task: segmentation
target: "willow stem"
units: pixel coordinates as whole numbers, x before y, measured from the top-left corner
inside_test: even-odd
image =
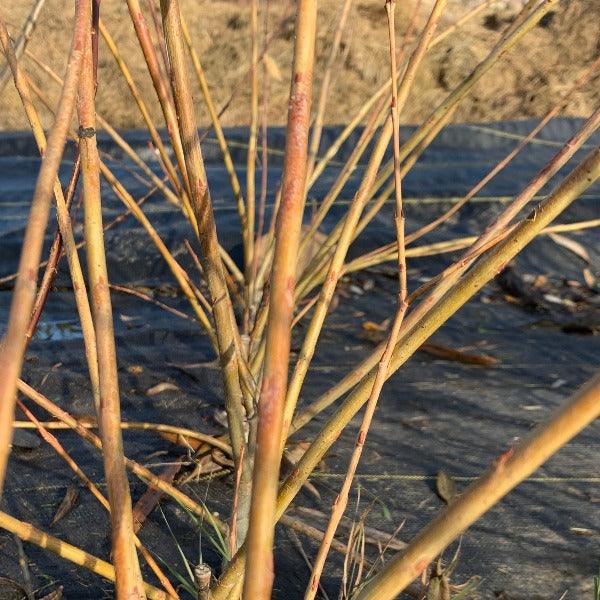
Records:
[[[305,377],[315,352],[317,342],[340,276],[347,252],[366,202],[367,196],[383,160],[385,152],[394,133],[395,125],[394,120],[390,114],[381,132],[376,145],[371,155],[365,174],[341,228],[338,243],[328,264],[323,286],[296,364],[286,399],[283,443],[287,435]],[[411,56],[394,102],[394,110],[397,115],[404,107],[420,65],[445,8],[447,0],[436,0],[427,23],[419,41]],[[398,190],[400,190],[400,172],[398,171]],[[399,161],[399,155],[395,158]]]
[[[88,272],[94,328],[96,335],[100,397],[98,418],[104,451],[103,455],[105,472],[111,509],[112,547],[116,576],[116,595],[121,599],[142,600],[146,598],[134,541],[131,497],[125,470],[122,436],[120,426],[121,416],[116,351],[113,324],[113,317],[108,280],[103,234],[99,160],[95,132],[95,68],[90,37],[87,43],[79,85],[78,103],[80,148],[84,204],[84,231],[86,242]]]
[[[75,107],[78,79],[82,67],[85,42],[90,35],[91,13],[91,0],[79,0],[76,4],[75,19],[72,42],[66,73],[58,108],[38,177],[23,242],[17,278],[13,294],[6,333],[0,345],[0,497],[2,493],[11,441],[17,381],[21,372],[27,340],[26,336],[37,288],[37,274],[40,263],[45,230],[47,226],[55,183],[66,140],[66,136]]]
[[[184,151],[186,168],[189,176],[190,201],[198,227],[198,233],[201,250],[201,259],[207,284],[210,291],[222,374],[225,391],[225,406],[228,417],[229,433],[236,466],[241,463],[240,450],[246,443],[244,428],[244,419],[253,416],[244,410],[244,395],[239,373],[244,373],[239,338],[239,333],[225,277],[208,183],[199,140],[184,43],[179,4],[178,0],[161,0],[161,10],[170,64],[171,84]],[[243,462],[238,515],[238,535],[243,539],[246,534],[249,496],[251,453],[246,451],[246,458]]]
[[[21,539],[59,556],[73,563],[81,566],[101,576],[110,581],[115,581],[115,569],[111,564],[51,535],[44,532],[30,524],[16,519],[0,510],[0,528],[15,534]],[[166,600],[168,596],[164,591],[160,590],[149,584],[144,583],[144,590],[149,600]]]
[[[45,425],[39,421],[19,399],[17,400],[18,407],[29,420],[25,424],[31,426],[36,429],[44,440],[56,453],[61,458],[66,462],[69,467],[101,505],[105,509],[110,513],[110,506],[109,502],[94,483],[89,478],[73,459],[56,438],[53,434],[50,433]],[[178,598],[178,594],[173,587],[150,553],[135,535],[135,542],[136,546],[140,551],[147,563],[156,575],[164,589],[174,598]]]
[[[84,340],[86,356],[95,406],[99,407],[100,398],[96,341],[89,299],[72,229],[68,206],[73,196],[76,183],[78,178],[80,162],[77,160],[67,192],[68,199],[66,201],[58,176],[54,185],[54,194],[60,238],[65,247],[78,312]],[[32,131],[41,156],[46,152],[47,140],[36,109],[32,101],[27,79],[16,59],[4,22],[0,18],[0,39],[9,64]],[[27,333],[27,343],[31,340],[37,326],[53,280],[62,244],[58,244],[51,249],[51,257],[53,266],[45,271],[36,299]]]
[[[291,328],[293,314],[296,265],[304,206],[308,143],[316,31],[317,0],[300,0],[298,4],[295,45],[286,137],[285,160],[271,281],[264,370],[259,403],[259,414],[248,537],[249,567],[244,583],[243,597],[248,600],[266,600],[270,598],[274,573],[273,568],[274,513],[280,463],[282,455],[280,441],[283,424],[283,406],[288,374]]]

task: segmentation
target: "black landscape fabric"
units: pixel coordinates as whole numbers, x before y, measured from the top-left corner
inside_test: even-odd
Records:
[[[600,275],[600,235],[597,228],[566,234],[585,249],[584,259],[546,236],[536,239],[523,254],[432,337],[429,351],[420,351],[386,384],[367,442],[348,514],[352,518],[367,511],[366,525],[391,533],[404,521],[397,538],[408,541],[444,506],[435,489],[436,474],[442,469],[452,476],[459,492],[498,455],[546,417],[600,366],[600,292],[585,281],[583,270]],[[599,565],[600,505],[600,423],[594,423],[464,534],[453,583],[481,576],[478,592],[483,599],[546,600],[591,598]],[[198,326],[138,298],[114,292],[113,299],[124,420],[167,422],[209,433],[222,431],[214,418],[222,397],[220,376],[209,343]],[[430,221],[463,195],[536,124],[533,120],[447,127],[403,180],[408,232]],[[68,488],[76,482],[71,472],[35,434],[20,433],[15,437],[3,502],[5,511],[107,560],[111,549],[107,514],[82,488],[74,508],[53,526],[49,525]],[[326,323],[300,403],[306,405],[339,379],[381,339],[364,322],[380,323],[393,313],[397,286],[392,264],[356,274],[342,283],[338,306]],[[64,260],[24,365],[24,379],[75,415],[93,413],[83,354],[83,345]],[[450,222],[427,237],[421,243],[477,234],[558,150],[582,123],[576,119],[557,119],[550,123],[527,149]],[[0,135],[0,280],[15,271],[39,163],[30,134]],[[140,225],[130,216],[105,234],[111,283],[141,287],[161,302],[190,313],[169,271]],[[179,506],[166,501],[149,516],[139,535],[159,558],[187,578],[177,544],[193,564],[199,561],[199,534],[188,514]],[[111,584],[29,544],[25,545],[36,587],[64,585],[66,598],[112,598]],[[238,216],[216,142],[208,135],[203,147],[221,242],[240,260]],[[354,423],[331,449],[313,480],[322,500],[302,491],[294,505],[328,513],[352,451],[356,430]],[[277,536],[275,598],[300,599],[310,574],[287,530],[280,527]],[[183,240],[194,243],[192,232],[176,208],[155,193],[144,203],[145,212],[175,256],[194,272]],[[156,472],[189,453],[151,433],[124,431],[126,454]],[[184,490],[227,518],[232,484],[229,478],[186,483]],[[393,207],[389,203],[350,250],[352,257],[394,240]],[[104,481],[100,456],[69,431],[56,434],[93,482]],[[111,167],[137,198],[146,191],[134,167],[104,135],[99,136],[101,149],[110,155]],[[600,186],[596,185],[560,216],[560,223],[600,218]],[[413,288],[448,265],[456,254],[409,259],[409,284]],[[281,174],[284,131],[269,130],[269,206]],[[308,214],[328,189],[357,139],[353,136],[310,192]],[[15,541],[0,531],[0,576],[21,582]],[[362,163],[350,180],[322,228],[329,230],[343,214],[361,178]],[[241,182],[245,180],[246,130],[227,130]],[[332,553],[323,585],[331,597],[337,597],[343,559]],[[449,349],[497,358],[495,366],[477,366],[439,356]],[[102,187],[106,223],[124,210],[107,186]],[[0,288],[0,334],[6,325],[12,289],[10,280]],[[158,170],[143,132],[126,132],[125,136]],[[597,133],[544,192],[548,191],[600,138]],[[218,568],[220,562],[205,533],[201,541],[204,558]],[[296,436],[308,440],[324,421],[324,414]],[[146,489],[140,481],[130,477],[134,503]],[[326,521],[297,512],[290,513],[323,529]],[[82,209],[74,208],[76,237],[81,238]],[[326,129],[322,149],[332,142],[341,128]],[[0,598],[20,598],[9,590],[0,577]],[[60,176],[67,179],[73,151],[70,147]],[[316,549],[314,541],[300,537],[310,557]],[[172,384],[151,395],[147,391],[164,382]],[[56,226],[48,227],[47,247]],[[295,336],[293,350],[298,351],[301,337]],[[402,140],[413,130],[402,127]],[[377,549],[367,547],[370,561]]]

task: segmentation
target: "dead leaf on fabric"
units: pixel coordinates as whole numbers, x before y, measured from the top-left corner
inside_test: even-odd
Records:
[[[166,391],[179,391],[179,387],[171,382],[162,382],[148,389],[146,392],[147,395],[152,396],[157,395]]]
[[[58,523],[62,519],[75,507],[79,493],[79,489],[77,485],[72,485],[68,487],[64,497],[60,504],[50,525],[52,527]]]
[[[558,234],[554,233],[550,233],[549,236],[554,242],[563,247],[569,250],[588,263],[592,263],[590,257],[587,251],[582,244],[563,235]]]
[[[438,472],[436,479],[436,489],[440,498],[449,504],[453,501],[457,494],[456,484],[450,475],[446,471],[442,470]]]

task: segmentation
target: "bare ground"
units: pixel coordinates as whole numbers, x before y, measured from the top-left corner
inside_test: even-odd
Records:
[[[509,119],[542,115],[577,75],[600,52],[600,4],[595,0],[566,1],[539,26],[475,88],[456,114],[455,121],[477,121]],[[218,107],[222,107],[234,96],[223,116],[224,125],[248,124],[249,7],[247,2],[236,0],[181,0]],[[352,8],[326,116],[328,123],[345,123],[388,74],[386,19],[383,0],[357,0]],[[492,5],[461,30],[433,49],[421,69],[403,116],[403,122],[418,122],[458,84],[486,54],[511,18],[511,9]],[[268,114],[270,124],[282,124],[285,120],[294,25],[294,2],[270,2],[269,31],[277,31],[269,49],[272,64]],[[69,41],[73,5],[62,0],[47,0],[30,46],[31,51],[59,72],[63,72]],[[142,123],[134,103],[110,53],[102,42],[101,47],[98,111],[120,127],[140,127]],[[102,7],[104,19],[157,118],[160,112],[138,47],[124,0],[104,0]],[[322,76],[341,3],[337,0],[322,0],[319,4],[317,91]],[[25,129],[26,122],[13,87],[9,83],[0,96],[0,129]],[[585,117],[597,105],[600,95],[600,79],[597,75],[585,88],[575,94],[566,114]],[[16,37],[33,3],[0,0],[0,14],[8,21],[11,33]],[[450,0],[447,15],[440,29],[445,28],[466,10],[467,2]],[[411,10],[399,2],[398,28],[405,28]],[[24,59],[27,69],[39,83],[47,81],[30,59]],[[198,96],[200,122],[207,122],[207,116]],[[57,95],[56,84],[49,83],[47,88],[54,100]]]

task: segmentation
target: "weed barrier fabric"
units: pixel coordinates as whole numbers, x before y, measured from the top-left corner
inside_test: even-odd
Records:
[[[444,505],[435,492],[435,474],[442,469],[455,478],[459,492],[499,454],[542,420],[600,365],[600,302],[597,288],[582,300],[573,300],[574,280],[584,285],[583,268],[599,273],[600,235],[597,228],[565,234],[585,247],[592,265],[547,237],[537,238],[502,276],[487,287],[431,338],[432,343],[499,359],[492,368],[463,364],[418,352],[384,387],[347,514],[351,517],[369,509],[366,524],[391,533],[404,520],[399,539],[410,540]],[[592,597],[594,575],[598,572],[600,423],[594,423],[465,534],[453,582],[462,583],[472,576],[482,577],[478,592],[483,599],[523,600]],[[166,422],[214,434],[221,430],[212,415],[221,402],[221,380],[206,336],[196,326],[136,297],[112,293],[124,420]],[[30,430],[15,437],[3,503],[5,511],[107,560],[111,548],[107,515],[83,488],[73,509],[50,529],[50,523],[68,487],[77,482],[67,466]],[[408,232],[430,221],[463,195],[535,125],[535,120],[446,127],[404,180]],[[342,284],[338,306],[327,321],[300,402],[305,405],[338,380],[379,342],[360,326],[366,321],[380,322],[393,314],[397,285],[392,264],[356,274]],[[77,416],[93,413],[82,349],[83,344],[64,260],[24,366],[24,380]],[[447,224],[419,242],[424,243],[477,234],[580,126],[579,119],[552,120],[530,146]],[[0,135],[0,279],[15,271],[39,162],[30,134],[7,133]],[[159,300],[190,313],[168,269],[138,223],[131,216],[105,234],[111,283],[144,287]],[[198,562],[198,534],[184,510],[170,501],[148,516],[139,536],[154,553],[185,577],[185,570],[164,518],[190,562]],[[35,586],[64,585],[66,598],[111,598],[112,584],[26,543]],[[221,242],[239,261],[241,254],[237,214],[217,145],[208,135],[203,145]],[[322,495],[321,503],[303,490],[295,504],[327,512],[342,480],[355,440],[356,421],[332,448],[312,481]],[[284,528],[278,528],[274,598],[301,598],[310,573]],[[144,210],[174,255],[194,272],[182,241],[194,237],[178,211],[156,193],[145,202]],[[126,454],[158,473],[187,452],[150,433],[124,431]],[[351,248],[351,258],[395,239],[391,200]],[[186,484],[185,491],[226,517],[233,484],[228,478]],[[101,458],[72,432],[54,432],[85,472],[104,489]],[[137,198],[146,193],[133,168],[103,134],[99,134],[100,148],[110,155],[109,165]],[[410,289],[447,266],[456,254],[408,259]],[[600,186],[595,185],[561,217],[563,223],[600,217]],[[0,575],[21,582],[16,547],[11,536],[0,531]],[[282,171],[283,130],[269,130],[269,190],[275,190]],[[323,197],[357,138],[353,136],[310,192],[309,204]],[[323,226],[326,231],[341,217],[360,180],[363,164],[355,171]],[[226,130],[240,180],[244,181],[246,130]],[[336,596],[342,571],[342,559],[331,553],[323,583],[331,598]],[[105,223],[124,210],[107,186],[103,185]],[[142,131],[124,134],[159,173]],[[0,288],[0,327],[5,328],[11,294],[10,283]],[[324,414],[296,435],[309,440],[326,418]],[[206,539],[202,540],[203,557],[216,566],[221,562]],[[130,478],[134,503],[146,489],[138,479]],[[334,140],[341,127],[324,131],[322,151]],[[541,294],[533,283],[536,276],[546,277],[549,291]],[[302,323],[293,341],[293,351],[298,351],[306,325]],[[163,381],[174,385],[152,396],[147,391]],[[81,239],[81,209],[75,209],[77,238]],[[589,150],[583,149],[548,188]],[[70,167],[68,154],[60,176],[67,180]],[[310,557],[317,545],[301,537]],[[0,586],[0,599],[14,597]],[[302,518],[323,529],[326,522]],[[46,241],[48,247],[55,228],[51,223]],[[402,127],[402,140],[414,129]],[[600,143],[597,133],[587,146]]]

